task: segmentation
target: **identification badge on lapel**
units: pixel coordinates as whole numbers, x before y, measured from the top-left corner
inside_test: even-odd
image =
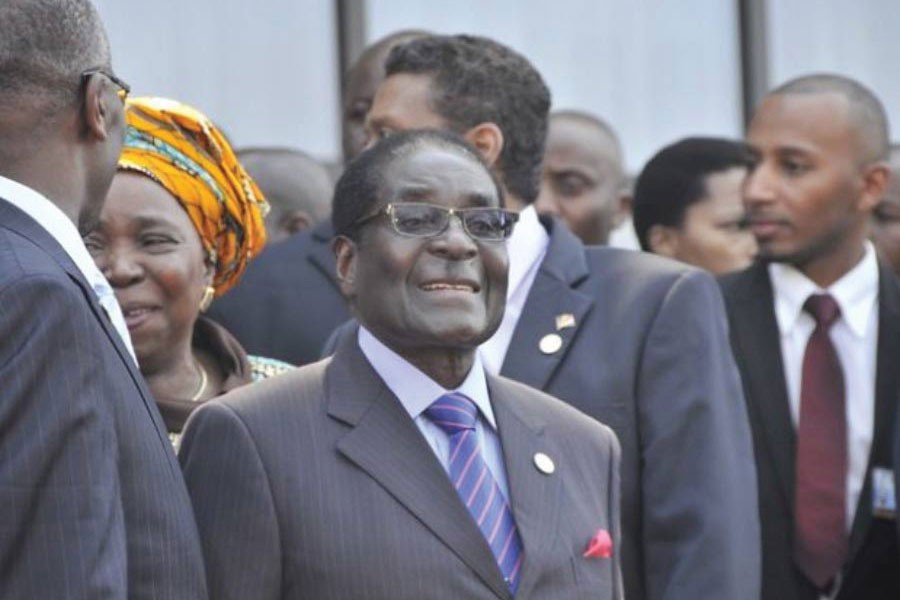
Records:
[[[875,466],[872,471],[872,490],[873,516],[877,518],[896,519],[896,508],[895,485],[894,474],[892,470]]]

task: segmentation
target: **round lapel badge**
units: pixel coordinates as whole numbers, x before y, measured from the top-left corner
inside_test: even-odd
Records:
[[[546,475],[549,475],[555,472],[555,463],[548,455],[542,452],[539,452],[534,455],[534,463],[537,469],[542,473]]]
[[[558,334],[552,333],[544,336],[539,343],[539,348],[541,352],[548,355],[556,353],[563,345],[563,340]]]

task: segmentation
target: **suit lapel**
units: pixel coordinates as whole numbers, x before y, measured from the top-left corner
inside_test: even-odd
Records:
[[[144,388],[144,380],[120,336],[106,316],[93,290],[71,258],[57,241],[48,232],[29,216],[11,204],[0,199],[0,223],[35,244],[50,256],[67,274],[80,289],[88,305],[127,369],[134,384],[151,419],[154,423],[161,443],[170,448],[170,443],[165,433],[165,428],[155,406],[155,402]],[[172,469],[179,470],[173,458],[171,462]]]
[[[852,560],[864,542],[873,518],[872,505],[871,475],[873,467],[878,466],[889,468],[892,464],[892,426],[894,422],[898,397],[897,358],[900,354],[900,280],[885,265],[879,265],[879,319],[876,364],[875,407],[873,439],[865,479],[858,503],[850,538],[850,559]]]
[[[735,312],[731,320],[732,338],[736,347],[736,356],[741,365],[751,406],[751,417],[758,427],[763,429],[766,446],[765,450],[777,474],[785,503],[793,508],[796,435],[791,417],[781,350],[780,335],[775,317],[773,292],[765,264],[755,264],[736,281],[733,297]]]
[[[545,475],[534,466],[535,453],[542,452],[558,461],[560,454],[542,435],[543,425],[539,419],[527,413],[508,388],[495,378],[489,377],[488,382],[500,436],[510,496],[509,500],[524,549],[524,558],[520,583],[517,593],[517,597],[528,598],[542,571],[536,567],[555,564],[564,553],[555,544],[560,509],[561,479],[558,475]]]
[[[346,336],[338,348],[326,378],[326,392],[329,415],[353,427],[338,443],[338,450],[372,477],[478,575],[499,598],[509,598],[509,593],[498,566],[484,538],[427,442],[400,403],[370,366],[357,346],[355,330],[353,335]]]
[[[544,221],[551,235],[546,254],[539,268],[512,337],[501,371],[501,375],[540,389],[545,389],[554,372],[568,352],[594,302],[592,298],[574,289],[575,285],[586,277],[589,273],[581,243],[557,221]],[[541,340],[550,333],[560,336],[563,345],[557,350],[549,354],[540,349]],[[574,316],[574,326],[557,329],[557,316],[568,314]]]

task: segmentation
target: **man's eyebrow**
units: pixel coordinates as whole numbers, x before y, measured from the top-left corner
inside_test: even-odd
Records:
[[[498,198],[497,197],[479,193],[466,194],[467,204],[480,207],[483,206],[490,206],[497,202]]]

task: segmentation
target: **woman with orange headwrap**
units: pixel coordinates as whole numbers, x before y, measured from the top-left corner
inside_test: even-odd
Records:
[[[205,115],[185,105],[161,98],[136,98],[127,103],[125,146],[97,229],[86,237],[85,243],[115,291],[131,336],[139,364],[175,442],[188,415],[198,404],[244,384],[291,368],[286,363],[247,355],[236,340],[219,325],[200,315],[214,297],[222,294],[239,280],[248,263],[265,245],[264,213],[268,208],[258,187],[238,162],[228,142]]]

